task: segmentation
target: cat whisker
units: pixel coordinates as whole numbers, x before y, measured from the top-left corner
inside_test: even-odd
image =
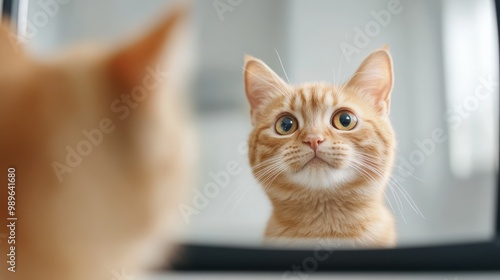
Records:
[[[335,83],[337,83],[339,81],[342,64],[342,61],[345,55],[345,53],[343,49],[342,51],[342,55],[340,61],[338,70],[337,75],[337,77],[335,79]]]
[[[407,202],[414,211],[425,219],[425,217],[421,212],[416,204],[409,194],[404,188],[397,180],[397,179],[392,176],[389,176],[389,179],[388,184],[390,185],[392,184],[403,196]],[[373,171],[378,173],[381,175],[382,172],[376,168],[374,168]],[[363,158],[367,159],[372,155],[367,155]],[[376,164],[372,161],[369,162],[374,164]]]
[[[286,169],[284,166],[283,168],[275,173],[274,177],[271,177],[273,178],[269,180],[267,184],[265,184],[265,188],[268,188],[280,174],[282,174]]]
[[[258,165],[262,166],[266,164],[269,164],[269,166],[265,166],[260,170],[254,174],[255,177],[258,181],[263,180],[261,183],[264,187],[264,182],[274,174],[276,170],[280,170],[281,166],[281,160],[279,157],[275,157],[264,161],[258,164]],[[226,212],[226,214],[233,212],[236,207],[238,206],[241,201],[241,200],[246,194],[249,191],[250,187],[247,187],[243,194],[240,196],[233,206],[230,211]],[[230,199],[234,196],[236,192],[234,192],[225,204],[224,207]],[[257,168],[253,167],[252,169],[254,170]]]
[[[336,88],[339,80],[342,65],[342,61],[345,56],[345,52],[346,51],[342,50],[342,55],[340,61],[338,71],[336,76],[335,73],[335,67],[333,67],[333,75],[334,81],[334,85]],[[346,40],[344,41],[347,41],[347,34],[345,34]]]
[[[381,156],[377,157],[363,152],[355,151],[353,152],[358,156],[366,159],[371,161],[375,163],[385,162],[386,160]]]
[[[378,162],[383,159],[378,158],[372,155],[356,151],[357,155],[364,157],[374,162],[374,163]],[[426,182],[422,179],[416,176],[402,167],[395,163],[392,165],[403,171],[414,178],[424,183]]]
[[[373,177],[354,162],[350,163],[348,163],[348,167],[350,167],[354,169],[360,173],[365,179],[369,179],[372,182],[379,187],[381,187],[379,183]]]
[[[251,170],[255,172],[253,176],[257,179],[264,176],[266,172],[270,172],[270,170],[269,169],[276,165],[281,161],[281,157],[277,156],[265,160],[251,167]],[[231,210],[225,212],[224,210],[226,206],[233,198],[237,193],[237,190],[234,191],[226,201],[222,207],[220,213],[219,212],[219,217],[225,214],[232,212],[242,198],[248,191],[250,188],[250,186],[247,186],[245,191],[244,192],[233,206]]]
[[[261,162],[252,167],[252,171],[253,169],[254,171],[263,167],[263,166],[271,164],[283,160],[279,157],[275,157],[268,159]]]
[[[283,64],[280,56],[277,49],[275,49],[275,51],[279,60],[280,63],[285,76],[289,84],[291,84],[291,83],[288,77]]]
[[[385,173],[384,170],[381,169],[381,167],[379,167],[381,162],[383,163],[386,161],[383,159],[379,158],[366,154],[361,153],[359,152],[355,152],[355,154],[359,157],[362,162],[362,163],[366,164],[370,167],[377,171],[382,176],[383,173]]]
[[[396,164],[394,164],[394,167],[396,167],[401,170],[403,171],[412,177],[424,183],[427,183],[424,180],[416,176],[402,167]]]
[[[282,156],[278,156],[280,155],[273,157],[263,161],[256,165],[252,167],[252,171],[256,172],[254,173],[259,173],[265,169],[270,167],[270,166],[274,165],[283,161],[283,160]]]
[[[366,160],[360,159],[353,159],[353,163],[354,162],[360,165],[360,167],[366,167],[368,172],[369,171],[375,173],[374,175],[378,176],[376,177],[384,178],[384,177],[380,169],[376,164],[371,162],[367,162]]]
[[[281,163],[278,163],[269,168],[265,170],[267,171],[261,173],[261,174],[256,175],[257,178],[261,180],[266,180],[270,173],[271,175],[275,170],[280,168],[281,167]]]
[[[423,215],[414,201],[404,188],[396,179],[391,176],[389,176],[388,184],[393,192],[392,187],[395,187],[403,196],[409,205],[414,211],[425,219],[424,215]],[[380,176],[383,177],[382,172],[378,168],[374,167],[370,164],[365,162],[370,168],[371,166],[371,171],[377,173],[379,177]]]
[[[290,93],[285,89],[281,89],[277,87],[269,82],[263,79],[257,75],[248,70],[243,67],[242,68],[243,70],[253,75],[262,81],[275,88],[279,92],[285,96],[288,96],[292,93]],[[277,84],[279,84],[278,82]]]
[[[405,224],[407,223],[405,218],[404,215],[402,204],[402,202],[399,196],[392,188],[390,184],[389,183],[389,188],[392,193],[399,211]],[[363,167],[362,162],[357,161],[353,161],[353,165],[359,165],[358,171],[362,171],[373,179],[372,181],[375,182],[375,180],[368,172],[361,167]],[[376,170],[372,169],[371,171],[375,172],[376,174],[382,178],[384,177]],[[381,184],[379,183],[375,183],[378,187],[382,188]],[[384,191],[384,194],[388,200],[389,203],[391,204],[389,199],[385,193]],[[395,213],[393,208],[391,207],[394,213]]]
[[[258,179],[262,179],[270,172],[280,164],[277,163],[272,166],[270,166],[264,169],[257,173],[254,173],[254,176]]]
[[[268,173],[269,176],[266,176],[266,179],[261,182],[263,188],[266,189],[268,188],[281,173],[286,170],[286,166],[280,165],[279,165],[271,170],[273,171]],[[249,190],[250,188],[249,186],[236,202],[233,207],[228,213],[231,213],[237,206],[240,202],[241,200],[246,194]]]
[[[221,217],[224,213],[225,212],[224,210],[226,206],[232,199],[236,194],[239,187],[235,189],[231,195],[230,195],[221,208],[221,210],[219,212],[218,217]],[[230,211],[228,212],[226,212],[226,214],[232,212]],[[248,189],[251,187],[247,186],[247,190]]]
[[[277,81],[275,76],[272,76],[275,83],[276,85],[277,83],[282,90],[281,92],[286,96],[286,95],[290,95],[285,87],[284,89],[283,86]]]
[[[280,162],[278,162],[267,168],[262,172],[258,174],[255,174],[255,177],[260,180],[265,180],[269,175],[270,174],[275,170],[280,167],[282,163]]]
[[[402,202],[398,194],[394,190],[390,184],[389,187],[389,188],[392,193],[394,198],[396,199],[396,203],[399,209],[399,211],[403,220],[406,225],[407,223],[407,222],[404,215]]]
[[[264,169],[259,171],[254,174],[256,178],[261,179],[266,179],[268,175],[278,168],[282,166],[283,164],[282,160],[278,160],[280,161],[275,162],[269,166],[265,167]]]
[[[382,186],[377,182],[375,180],[372,176],[362,169],[354,164],[355,163],[348,163],[348,166],[354,169],[359,172],[362,177],[369,181],[370,181],[376,185],[377,187],[382,188]],[[386,193],[384,192],[383,192],[386,199],[393,213],[395,213],[395,210],[393,206]]]
[[[425,216],[422,214],[417,205],[411,197],[411,196],[397,180],[391,176],[389,179],[390,180],[394,180],[394,183],[396,187],[403,195],[407,201],[409,205],[413,208],[413,210],[423,218],[425,219]]]
[[[261,182],[265,190],[266,189],[267,189],[281,173],[286,170],[286,166],[282,165],[281,165],[272,172],[266,179]]]
[[[234,211],[234,209],[238,206],[241,201],[241,200],[247,193],[250,189],[250,187],[247,187],[243,194],[242,194],[233,206],[230,211],[229,211],[225,214],[228,214]]]
[[[334,87],[338,86],[337,85],[337,81],[335,79],[336,76],[335,71],[335,67],[334,66],[332,67],[333,73],[334,82],[333,80]]]

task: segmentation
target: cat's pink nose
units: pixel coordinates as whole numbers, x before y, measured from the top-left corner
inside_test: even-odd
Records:
[[[307,144],[315,151],[316,151],[318,147],[324,140],[321,136],[315,135],[309,135],[311,136],[307,136],[303,142],[306,144]]]

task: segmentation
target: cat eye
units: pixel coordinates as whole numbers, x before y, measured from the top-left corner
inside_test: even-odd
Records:
[[[296,118],[291,115],[284,115],[280,117],[279,117],[275,124],[275,129],[278,134],[283,135],[287,135],[291,134],[297,130],[298,126],[298,122]]]
[[[350,130],[354,128],[356,126],[357,122],[357,117],[352,113],[346,110],[342,110],[335,113],[332,119],[332,124],[336,129],[343,130]]]

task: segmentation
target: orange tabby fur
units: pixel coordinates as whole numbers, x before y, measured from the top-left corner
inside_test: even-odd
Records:
[[[153,253],[150,249],[167,250],[161,244],[168,240],[174,221],[174,210],[191,176],[187,172],[191,162],[185,155],[186,149],[190,149],[187,122],[182,104],[179,64],[172,63],[176,58],[171,53],[179,54],[175,46],[182,31],[179,27],[186,17],[186,9],[182,8],[174,11],[152,32],[119,50],[109,52],[95,46],[74,48],[48,62],[38,61],[22,51],[17,55],[12,48],[7,25],[0,32],[0,126],[2,133],[0,141],[0,173],[4,181],[7,177],[7,168],[15,167],[17,171],[16,206],[17,225],[16,230],[16,273],[8,271],[5,259],[9,245],[0,237],[1,268],[0,279],[55,279],[68,280],[111,279],[124,271],[130,275],[136,275],[147,262],[145,258]],[[97,129],[104,118],[110,118],[115,128],[111,133],[105,133],[102,142],[94,148],[71,173],[64,173],[60,183],[52,165],[54,161],[65,163],[66,145],[75,148],[85,137],[81,130]],[[171,74],[147,92],[147,97],[130,110],[130,114],[122,119],[111,108],[112,102],[130,94],[135,86],[143,85],[147,66],[160,69]],[[0,234],[6,235],[7,193],[5,182],[0,193]]]
[[[261,61],[252,57],[246,57],[244,74],[246,94],[250,104],[253,129],[249,139],[249,158],[255,177],[263,186],[273,206],[272,214],[265,232],[266,241],[272,244],[301,243],[314,243],[321,240],[334,246],[351,247],[383,247],[394,246],[396,242],[393,217],[385,206],[384,193],[393,164],[395,145],[395,136],[388,117],[393,80],[392,60],[386,48],[374,52],[364,61],[350,81],[341,86],[324,83],[310,83],[290,86]],[[356,115],[359,123],[351,130],[339,130],[333,127],[331,121],[332,115],[340,109],[346,109]],[[298,129],[290,135],[279,135],[275,128],[276,120],[284,114],[291,114],[298,121]],[[316,153],[309,139],[316,139],[317,147]]]

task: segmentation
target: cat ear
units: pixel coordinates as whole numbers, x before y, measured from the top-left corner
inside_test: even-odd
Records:
[[[290,91],[290,86],[285,82],[272,70],[262,61],[251,56],[246,55],[245,58],[244,75],[244,79],[246,95],[250,105],[251,109],[252,122],[254,122],[255,117],[259,110],[265,103],[268,100],[274,97],[285,94]]]
[[[346,88],[351,88],[363,94],[369,94],[375,98],[379,112],[384,114],[388,114],[390,110],[390,97],[393,86],[393,67],[392,60],[387,47],[385,47],[371,53],[362,63],[355,73],[347,83]]]
[[[151,71],[157,68],[159,63],[163,60],[163,56],[166,51],[166,46],[171,47],[175,40],[172,38],[178,27],[188,16],[188,6],[178,6],[161,22],[151,31],[144,36],[113,53],[109,61],[109,69],[114,79],[121,85],[130,88],[141,84],[145,76]]]

